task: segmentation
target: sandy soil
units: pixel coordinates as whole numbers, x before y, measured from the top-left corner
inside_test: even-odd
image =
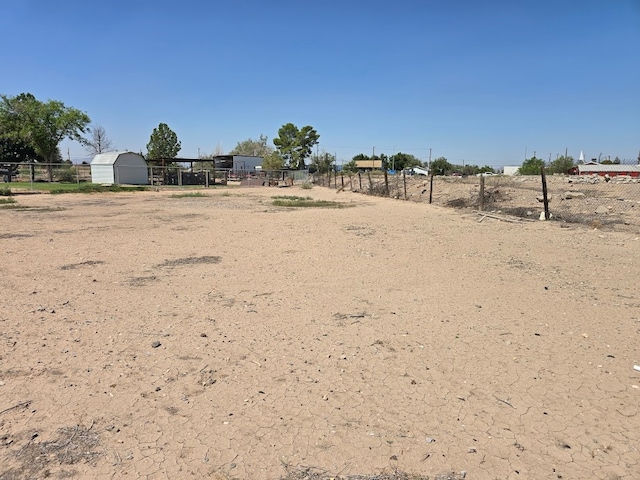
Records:
[[[2,256],[0,330],[0,479],[53,478],[204,478],[276,479],[285,473],[284,465],[315,467],[334,474],[369,474],[397,469],[425,475],[464,470],[470,479],[640,478],[640,373],[632,368],[640,363],[640,303],[637,286],[640,242],[634,233],[596,230],[550,222],[508,223],[446,208],[314,187],[308,191],[296,187],[214,190],[203,198],[176,198],[168,191],[121,194],[18,196],[19,204],[40,208],[0,211]],[[351,209],[289,209],[272,206],[270,196],[279,194],[342,201]]]

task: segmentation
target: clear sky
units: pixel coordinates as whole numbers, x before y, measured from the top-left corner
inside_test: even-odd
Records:
[[[0,66],[0,94],[12,95],[31,91],[39,100],[55,99],[86,112],[95,124],[102,125],[117,149],[145,152],[151,131],[162,121],[175,131],[182,143],[181,158],[213,152],[219,144],[226,153],[242,140],[266,134],[270,142],[282,124],[311,125],[320,133],[320,148],[337,155],[339,164],[357,154],[408,152],[423,160],[443,156],[458,164],[518,165],[533,154],[546,159],[568,152],[577,159],[582,149],[586,158],[637,159],[640,148],[640,0],[401,0],[389,1],[367,0],[181,0],[82,0],[0,0],[0,30],[3,44]],[[81,145],[66,140],[61,146],[65,159],[68,149],[74,162],[88,159]]]

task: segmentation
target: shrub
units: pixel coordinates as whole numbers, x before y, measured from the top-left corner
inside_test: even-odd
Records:
[[[77,181],[76,180],[76,173],[74,169],[72,168],[66,168],[59,170],[57,173],[57,179],[61,182],[68,182],[68,183]]]

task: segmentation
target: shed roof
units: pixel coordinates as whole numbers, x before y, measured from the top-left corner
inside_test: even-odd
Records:
[[[640,172],[640,166],[638,165],[609,164],[586,164],[584,165],[578,165],[579,172],[594,172],[592,173],[601,172],[610,172],[614,173],[627,172]]]
[[[116,152],[108,152],[99,154],[95,156],[91,162],[91,165],[114,165],[118,158],[122,155],[133,155],[142,157],[140,155],[133,152],[120,152],[114,151]]]

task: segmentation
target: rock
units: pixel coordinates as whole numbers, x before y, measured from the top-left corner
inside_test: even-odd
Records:
[[[161,342],[157,341],[154,341],[151,345],[152,348],[159,348],[157,347],[161,346]]]
[[[568,200],[569,199],[584,197],[586,195],[582,192],[574,192],[568,191],[564,193],[564,198]]]
[[[602,206],[597,207],[595,211],[596,214],[604,214],[608,213],[609,209],[605,206],[601,205]]]
[[[537,201],[541,203],[544,202],[544,197],[541,195],[540,195],[536,197]],[[547,198],[548,202],[551,202],[552,198],[552,196],[548,195]]]
[[[427,443],[434,443],[435,441],[435,439],[430,437],[428,437],[425,439]]]

